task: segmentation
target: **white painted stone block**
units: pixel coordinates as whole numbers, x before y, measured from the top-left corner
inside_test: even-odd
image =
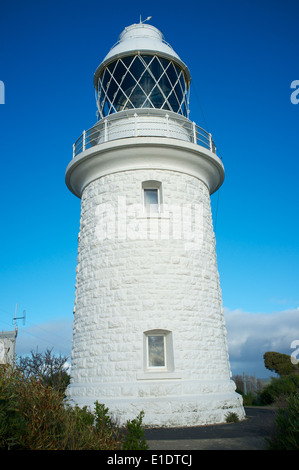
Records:
[[[227,410],[237,411],[240,417],[244,416],[241,400],[234,390],[234,385],[231,381],[215,247],[215,242],[211,218],[209,191],[205,184],[195,176],[164,169],[140,169],[109,174],[89,183],[83,191],[81,206],[81,222],[78,252],[71,381],[68,391],[69,398],[80,405],[92,406],[96,400],[105,403],[121,422],[134,418],[141,409],[145,411],[144,423],[153,426],[182,426],[224,421]],[[176,225],[176,231],[170,226],[168,239],[163,239],[163,211],[153,220],[145,214],[139,218],[143,210],[142,193],[142,182],[150,180],[161,181],[164,207],[179,206],[183,212],[188,206],[201,208],[191,217],[202,216],[199,224],[186,222],[189,229],[186,237],[182,228]],[[171,346],[167,352],[171,370],[147,370],[144,334],[150,330],[171,332]],[[177,373],[180,378],[172,379],[172,373]],[[137,378],[147,374],[149,378],[141,380]]]

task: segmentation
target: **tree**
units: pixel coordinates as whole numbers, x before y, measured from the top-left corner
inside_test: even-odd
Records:
[[[299,369],[298,365],[292,364],[290,355],[283,354],[276,352],[271,351],[264,354],[264,363],[266,368],[276,373],[281,376],[293,374],[299,374]]]
[[[68,357],[60,355],[58,356],[52,354],[52,349],[48,349],[43,353],[31,350],[31,356],[20,357],[18,360],[18,368],[26,378],[32,377],[39,378],[46,385],[52,386],[58,390],[65,390],[70,380],[66,363]]]

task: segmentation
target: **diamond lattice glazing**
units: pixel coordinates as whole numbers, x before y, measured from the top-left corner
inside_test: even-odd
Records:
[[[157,56],[141,55],[135,55],[117,59],[104,68],[99,78],[98,85],[97,105],[100,119],[113,113],[127,109],[138,108],[157,108],[172,111],[188,117],[188,89],[183,70],[176,64],[172,61]]]

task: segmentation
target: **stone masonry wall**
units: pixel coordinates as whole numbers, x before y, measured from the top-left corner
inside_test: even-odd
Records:
[[[155,405],[149,405],[149,415],[157,404],[157,398],[172,403],[174,399],[200,402],[201,394],[205,403],[209,394],[214,394],[214,401],[223,394],[228,397],[229,407],[239,407],[234,395],[234,386],[231,382],[220,286],[216,259],[215,244],[208,188],[198,179],[188,175],[171,171],[154,169],[129,171],[108,175],[89,184],[82,194],[74,319],[74,332],[71,381],[69,392],[71,398],[81,404],[89,404],[97,400],[124,410],[131,402],[135,413],[134,401],[143,400],[142,407],[147,400],[156,399]],[[171,368],[161,374],[147,371],[144,347],[144,332],[157,329],[171,332]],[[148,216],[143,207],[142,181],[154,180],[161,182],[161,193],[163,208],[161,215]]]

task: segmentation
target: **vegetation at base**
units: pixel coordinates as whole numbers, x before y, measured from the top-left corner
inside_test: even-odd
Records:
[[[279,375],[279,377],[271,377],[266,385],[262,383],[262,381],[252,376],[238,375],[234,376],[233,378],[236,384],[236,391],[242,395],[244,406],[250,406],[255,405],[259,406],[272,405],[282,405],[288,396],[293,394],[299,391],[299,364],[293,364],[289,355],[271,351],[264,354],[264,365],[268,370],[273,371]]]
[[[299,392],[291,395],[286,399],[286,406],[278,409],[276,420],[276,430],[274,435],[271,439],[267,439],[269,446],[270,450],[299,450]]]
[[[69,375],[65,367],[66,357],[52,355],[52,350],[48,350],[44,353],[31,352],[31,357],[20,358],[15,368],[8,365],[0,365],[0,450],[16,449],[37,450],[144,450],[148,449],[142,426],[143,410],[138,416],[121,427],[114,421],[104,404],[95,402],[93,412],[86,407],[71,406],[66,400],[65,390],[69,382]],[[264,355],[265,366],[279,374],[281,377],[271,378],[270,383],[263,387],[258,379],[246,376],[246,395],[242,389],[242,378],[238,375],[236,382],[238,392],[242,394],[244,405],[273,405],[278,408],[276,419],[276,427],[273,436],[268,440],[269,448],[279,450],[299,450],[299,373],[297,365],[290,367],[287,362],[291,362],[289,356],[271,352]],[[238,416],[234,413],[227,413],[226,422],[238,422]]]
[[[127,428],[128,432],[125,436],[123,445],[122,450],[147,450],[148,446],[144,437],[144,432],[142,428],[142,421],[144,414],[143,410],[136,418],[131,421],[127,421]]]
[[[262,391],[259,398],[261,405],[281,404],[282,401],[299,391],[299,375],[290,375],[274,378],[272,378],[270,384],[265,387]]]
[[[31,373],[27,374],[17,368],[6,365],[0,365],[0,450],[7,450],[11,449],[20,450],[137,450],[148,449],[144,436],[142,426],[143,411],[137,418],[127,422],[126,426],[120,427],[114,422],[109,414],[109,409],[96,401],[93,412],[85,407],[72,406],[65,400],[65,390],[60,382],[48,384],[43,378]]]
[[[280,377],[272,377],[267,385],[263,387],[255,378],[235,376],[237,392],[242,394],[244,406],[256,405],[260,405],[264,406],[271,405],[277,409],[275,421],[275,427],[272,438],[268,439],[269,449],[278,450],[299,450],[299,365],[291,363],[291,356],[271,351],[264,354],[264,363],[266,368],[278,374]],[[244,380],[246,380],[246,390],[248,393],[244,394]],[[252,383],[256,386],[251,388]]]
[[[229,412],[226,416],[226,423],[234,423],[239,422],[239,418],[237,414],[238,413],[233,412]]]

